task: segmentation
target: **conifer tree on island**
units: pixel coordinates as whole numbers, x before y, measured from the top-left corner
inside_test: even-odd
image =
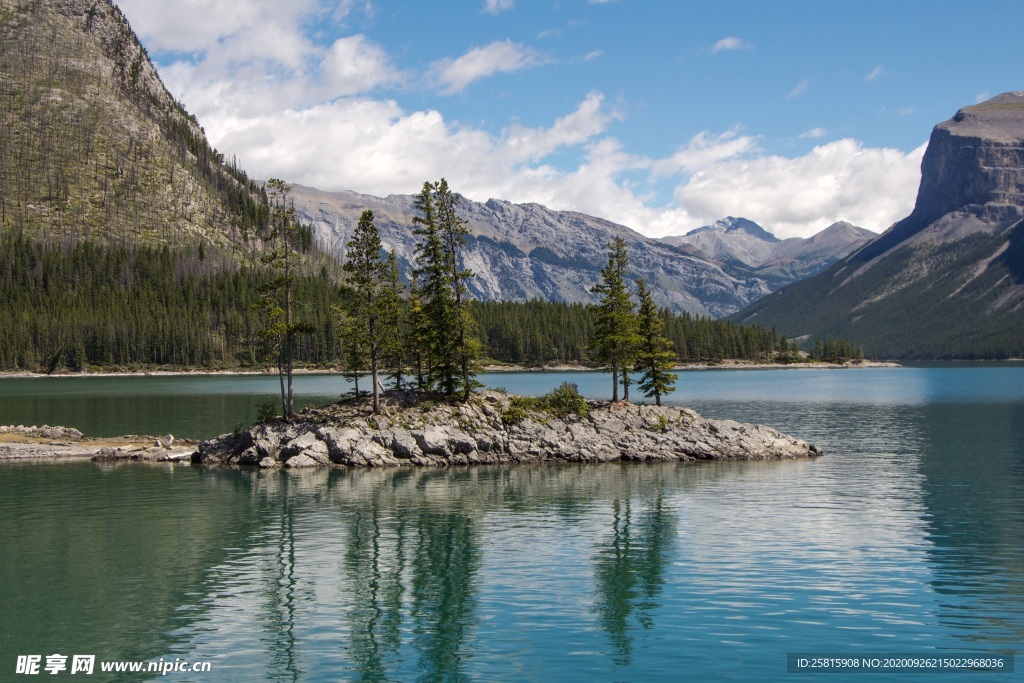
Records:
[[[466,281],[473,275],[472,271],[460,267],[460,252],[468,232],[464,221],[456,212],[458,197],[451,192],[444,178],[434,183],[426,182],[415,202],[418,214],[413,220],[418,227],[413,231],[420,239],[417,248],[418,266],[414,274],[422,284],[419,290],[425,322],[426,384],[450,399],[460,393],[463,401],[468,400],[471,390],[479,385],[474,378],[481,345],[471,336],[473,321],[468,305]]]
[[[638,320],[640,343],[636,362],[635,371],[643,373],[639,383],[640,390],[648,398],[654,397],[656,405],[661,406],[661,396],[674,390],[678,376],[670,371],[676,361],[676,357],[671,340],[663,336],[664,322],[660,316],[650,290],[643,279],[637,279],[637,293],[639,301]]]
[[[311,241],[308,228],[304,228],[296,222],[294,206],[287,199],[292,188],[285,181],[274,178],[267,183],[271,212],[269,224],[264,234],[264,242],[271,247],[262,255],[262,261],[274,272],[267,285],[262,288],[260,300],[256,305],[266,313],[268,321],[267,327],[262,330],[262,335],[276,352],[282,403],[283,418],[287,421],[294,421],[293,390],[293,365],[295,336],[313,332],[312,325],[295,321],[293,317],[293,296],[294,272],[298,250]]]
[[[367,210],[362,213],[352,238],[347,244],[346,261],[343,268],[347,278],[346,283],[349,305],[346,335],[350,337],[350,348],[357,352],[363,351],[366,357],[357,359],[363,370],[368,360],[371,377],[373,406],[374,415],[380,412],[379,394],[380,384],[379,374],[381,361],[389,351],[391,346],[389,342],[398,323],[399,310],[396,295],[389,285],[389,262],[381,259],[382,246],[379,231],[374,222],[373,211]]]
[[[628,263],[625,241],[617,237],[609,246],[609,258],[607,266],[601,271],[601,282],[591,290],[600,296],[595,323],[595,333],[592,342],[592,354],[594,359],[612,374],[613,387],[612,401],[619,401],[618,389],[620,380],[624,388],[623,399],[628,401],[629,369],[633,365],[640,342],[632,301],[625,280]]]

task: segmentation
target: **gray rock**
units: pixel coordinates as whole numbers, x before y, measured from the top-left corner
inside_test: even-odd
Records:
[[[508,406],[509,396],[486,391],[469,406],[454,407],[441,405],[430,409],[391,407],[389,421],[374,420],[359,406],[338,406],[319,409],[320,419],[330,420],[330,424],[255,426],[241,435],[227,435],[202,443],[191,461],[206,464],[277,466],[283,463],[292,468],[336,465],[354,467],[467,465],[481,463],[548,461],[599,462],[618,460],[659,461],[679,460],[807,458],[822,455],[816,447],[761,425],[751,425],[728,420],[707,420],[690,409],[629,404],[590,403],[590,415],[584,419],[535,413],[518,422],[506,425],[499,417]]]
[[[285,461],[284,466],[288,468],[319,467],[323,464],[305,453],[302,453],[289,458]]]
[[[412,435],[420,449],[425,454],[430,454],[446,456],[452,455],[449,446],[449,430],[444,427],[432,427],[424,430],[413,431]]]

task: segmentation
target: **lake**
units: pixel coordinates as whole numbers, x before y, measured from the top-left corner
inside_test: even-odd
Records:
[[[1019,654],[1024,637],[1024,364],[1000,363],[847,370],[688,371],[680,374],[679,391],[670,398],[711,416],[766,423],[823,446],[826,457],[807,462],[562,465],[358,471],[259,472],[141,464],[0,464],[0,680],[32,680],[15,674],[19,655],[38,655],[46,679],[77,680],[68,670],[51,677],[43,668],[52,654],[96,656],[96,680],[251,681],[478,681],[845,680],[843,675],[787,673],[788,655],[899,658]],[[263,377],[0,378],[0,424],[65,424],[95,435],[140,432],[206,437],[254,420],[256,403],[275,398],[276,379]],[[510,373],[484,376],[487,384],[534,395],[571,380],[589,397],[606,397],[610,378],[602,373]],[[210,663],[210,673],[99,673],[100,662]],[[298,376],[298,406],[332,400],[346,387],[336,376]],[[942,681],[1020,681],[1021,673],[942,673]],[[871,680],[906,680],[906,672],[873,673]]]

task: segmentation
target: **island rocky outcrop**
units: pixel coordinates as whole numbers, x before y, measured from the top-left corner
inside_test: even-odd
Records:
[[[414,395],[387,394],[381,415],[371,415],[365,402],[352,402],[301,411],[298,423],[267,422],[202,442],[192,457],[193,464],[258,466],[262,468],[428,466],[566,461],[573,462],[645,461],[756,460],[811,458],[822,455],[820,448],[766,426],[704,418],[689,408],[586,401],[585,407],[576,413],[560,414],[540,408],[524,408],[520,399],[495,391],[480,392],[464,405],[419,401]]]

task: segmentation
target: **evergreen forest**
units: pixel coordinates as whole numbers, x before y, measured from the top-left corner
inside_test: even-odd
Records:
[[[245,263],[205,246],[136,245],[89,240],[44,241],[19,231],[8,231],[0,236],[0,370],[50,372],[61,370],[135,370],[159,368],[241,369],[271,366],[274,358],[259,300],[276,275],[258,262]],[[480,345],[482,361],[534,366],[565,363],[589,365],[597,313],[595,305],[541,302],[468,302],[473,324],[467,327]],[[329,368],[344,363],[343,329],[335,311],[346,306],[341,267],[325,258],[305,258],[293,282],[296,317],[305,322],[308,332],[295,336],[294,360],[301,365]],[[678,361],[714,361],[720,359],[785,360],[794,356],[792,345],[773,330],[660,309],[664,336],[672,341]],[[821,356],[853,357],[856,351],[840,341],[821,344]]]

